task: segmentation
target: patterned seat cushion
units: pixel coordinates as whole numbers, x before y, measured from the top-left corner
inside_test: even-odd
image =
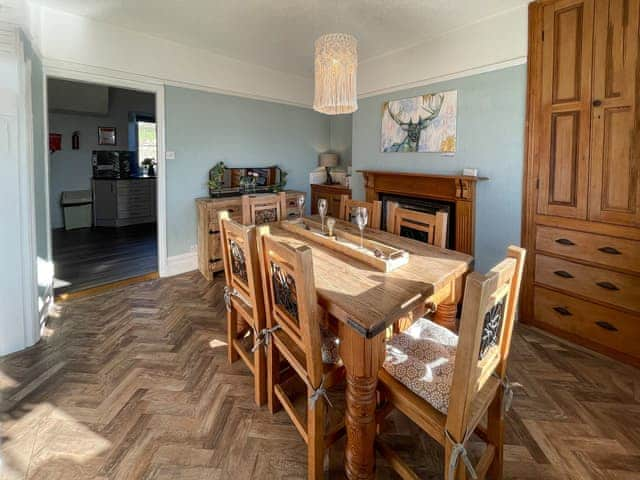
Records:
[[[340,362],[339,349],[339,338],[329,330],[324,327],[321,327],[322,341],[321,351],[322,355],[322,359],[323,363],[330,364],[336,364]]]
[[[455,356],[458,342],[458,336],[447,329],[425,318],[421,318],[405,331],[392,337],[386,344],[386,357],[383,367],[395,378],[442,413],[446,414],[448,409],[449,396],[454,369]]]

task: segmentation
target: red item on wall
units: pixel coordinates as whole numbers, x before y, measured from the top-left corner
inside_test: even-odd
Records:
[[[72,137],[72,149],[74,150],[78,150],[79,148],[79,133],[78,131],[74,131]]]
[[[61,146],[62,136],[61,134],[54,133],[50,133],[49,136],[49,149],[51,153],[61,150]]]

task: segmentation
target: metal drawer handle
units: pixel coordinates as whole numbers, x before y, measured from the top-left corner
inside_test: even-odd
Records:
[[[212,264],[216,262],[216,261],[220,261],[220,258],[217,258],[213,259],[209,259],[209,263]]]
[[[604,253],[615,255],[619,255],[622,253],[613,247],[606,246],[598,249],[600,251]]]
[[[561,239],[556,239],[555,242],[560,244],[562,245],[571,246],[575,245],[575,243],[568,239],[564,238],[559,238]]]
[[[209,230],[209,234],[218,234],[219,232],[219,230]]]
[[[558,313],[563,316],[570,316],[572,315],[570,311],[567,308],[563,307],[553,307],[553,311],[554,310]]]
[[[597,282],[596,285],[607,290],[614,291],[618,291],[619,289],[617,286],[609,282],[605,282]]]
[[[608,331],[618,331],[618,327],[617,329],[615,326],[608,322],[604,321],[596,321],[595,324],[600,327]]]
[[[563,278],[570,279],[570,278],[574,278],[574,276],[568,272],[567,272],[563,270],[557,270],[559,271],[554,271],[554,274]]]

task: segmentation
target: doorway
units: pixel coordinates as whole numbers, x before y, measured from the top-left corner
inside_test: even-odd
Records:
[[[54,289],[56,296],[67,295],[139,279],[158,277],[159,268],[158,227],[158,206],[159,149],[155,93],[95,83],[49,77],[47,81],[47,100],[49,143],[49,189],[51,236],[55,272]]]

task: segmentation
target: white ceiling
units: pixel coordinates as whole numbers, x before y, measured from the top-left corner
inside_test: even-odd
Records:
[[[361,63],[421,43],[450,30],[458,29],[486,18],[527,4],[530,0],[223,0],[35,0],[42,5],[145,33],[247,62],[298,75],[313,76],[313,42],[320,34],[338,31],[352,33],[359,41],[359,55]]]

